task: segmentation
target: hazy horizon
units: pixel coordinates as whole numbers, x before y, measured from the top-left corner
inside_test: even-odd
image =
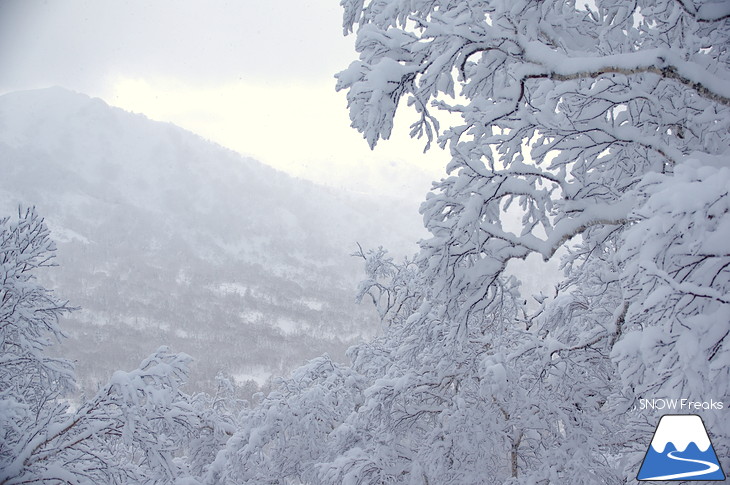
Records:
[[[391,140],[382,143],[372,152],[357,131],[350,128],[345,93],[335,91],[335,74],[356,58],[352,36],[344,36],[341,27],[341,8],[333,1],[298,2],[291,0],[274,4],[227,4],[218,2],[202,5],[195,1],[143,3],[75,0],[50,4],[35,0],[0,0],[0,57],[5,68],[0,73],[0,93],[58,86],[104,100],[109,105],[145,115],[154,120],[173,123],[228,148],[297,177],[349,190],[423,200],[432,180],[441,179],[450,156],[436,146],[423,155],[425,141],[409,139],[408,126],[418,115],[398,116]]]

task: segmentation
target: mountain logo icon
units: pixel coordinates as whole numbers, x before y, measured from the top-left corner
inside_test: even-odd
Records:
[[[703,481],[720,481],[725,480],[725,475],[721,467],[701,417],[697,415],[663,415],[659,422],[636,479],[642,481],[659,481],[690,480]]]

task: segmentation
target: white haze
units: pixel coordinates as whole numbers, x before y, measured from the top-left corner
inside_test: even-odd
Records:
[[[194,356],[198,362],[193,385],[205,388],[219,371],[260,384],[268,376],[285,374],[309,358],[328,353],[342,361],[346,347],[378,332],[377,317],[367,305],[357,305],[353,299],[363,275],[361,260],[351,256],[360,243],[365,250],[385,245],[401,257],[417,251],[416,240],[425,234],[419,223],[416,204],[343,192],[296,179],[169,124],[157,122],[107,106],[103,101],[57,88],[0,95],[0,173],[0,210],[9,215],[20,205],[34,205],[46,219],[58,246],[58,268],[45,274],[59,293],[81,308],[64,323],[71,338],[62,351],[76,360],[84,386],[92,389],[115,369],[128,368],[163,343]]]
[[[61,2],[43,2],[39,0],[3,0],[0,5],[0,93],[33,88],[60,86],[103,99],[111,105],[144,114],[155,120],[171,122],[278,169],[327,185],[421,201],[432,180],[440,178],[449,155],[437,149],[422,155],[424,142],[409,139],[408,126],[416,116],[399,116],[393,138],[373,152],[349,124],[345,95],[334,91],[334,74],[348,66],[354,55],[353,38],[343,36],[338,2],[330,0],[266,2],[201,2],[193,0],[144,2],[137,0],[126,2],[73,0]]]

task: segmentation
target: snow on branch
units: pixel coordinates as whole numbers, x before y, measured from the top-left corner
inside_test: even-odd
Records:
[[[699,64],[682,60],[680,56],[668,49],[652,49],[620,54],[596,57],[569,57],[549,48],[540,42],[523,40],[525,60],[544,67],[545,72],[538,74],[527,74],[525,78],[547,78],[559,81],[567,81],[583,78],[593,78],[608,74],[634,75],[644,73],[652,73],[667,79],[675,80],[693,89],[700,95],[720,104],[730,106],[730,73],[724,72],[720,75],[709,72]]]

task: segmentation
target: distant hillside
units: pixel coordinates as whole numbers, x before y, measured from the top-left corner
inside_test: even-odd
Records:
[[[354,304],[354,292],[361,275],[359,262],[350,256],[359,241],[364,247],[385,246],[403,254],[414,252],[422,230],[416,209],[392,200],[373,200],[321,187],[289,176],[209,142],[174,125],[161,123],[108,106],[103,101],[57,88],[8,94],[0,97],[0,214],[10,214],[20,205],[35,205],[45,217],[58,244],[57,261],[60,267],[48,273],[49,285],[57,288],[58,295],[81,307],[64,325],[70,337],[60,351],[77,361],[78,374],[89,388],[116,369],[133,367],[144,356],[164,343],[192,355],[198,361],[193,380],[196,387],[206,387],[219,369],[243,381],[284,373],[307,359],[325,352],[341,359],[347,346],[377,331],[378,324],[371,308]]]

